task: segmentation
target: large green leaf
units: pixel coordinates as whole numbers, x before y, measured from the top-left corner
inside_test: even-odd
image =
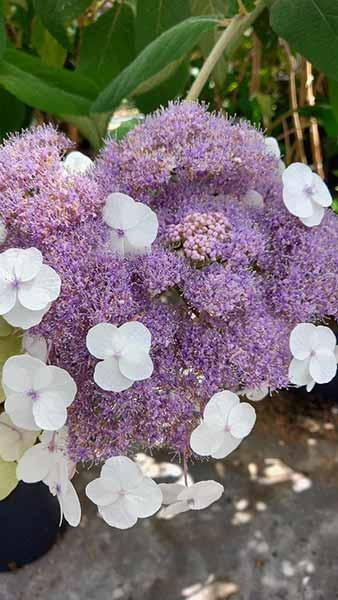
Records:
[[[224,17],[228,8],[228,0],[191,0],[191,11],[193,15],[214,15],[220,18]],[[208,56],[221,34],[217,29],[215,29],[205,34],[200,41],[199,45],[204,58]],[[218,61],[213,71],[213,77],[218,86],[221,87],[225,80],[227,72],[226,69],[226,64],[225,53]]]
[[[50,66],[57,67],[63,67],[66,58],[67,52],[63,46],[55,39],[43,25],[41,19],[37,18],[34,18],[32,24],[31,44],[35,49],[43,62]]]
[[[29,124],[29,119],[31,111],[26,105],[4,89],[5,88],[0,87],[0,104],[1,108],[0,115],[0,141],[6,137],[10,133],[21,129]],[[1,330],[1,324],[0,326],[0,332]]]
[[[126,4],[115,3],[111,9],[104,14],[93,24],[83,29],[82,34],[79,67],[80,72],[95,81],[103,88],[127,66],[135,58],[134,45],[134,15],[132,9]]]
[[[303,55],[317,67],[332,78],[338,81],[338,0],[276,0],[271,7],[271,24],[276,33],[285,39],[293,49],[299,52]]]
[[[41,19],[47,29],[65,48],[69,48],[69,41],[67,33],[66,24],[82,14],[92,2],[92,0],[34,0],[34,8],[36,13]]]
[[[65,114],[84,115],[89,113],[90,105],[97,95],[98,90],[95,84],[79,74],[62,69],[50,67],[45,64],[39,59],[17,50],[7,49],[0,61],[0,83],[11,93],[30,106],[55,114]]]
[[[0,56],[2,55],[5,49],[6,45],[6,35],[4,19],[4,11],[3,0],[0,0]]]
[[[135,25],[135,40],[137,52],[140,52],[163,32],[190,17],[190,9],[189,0],[163,0],[160,2],[157,0],[138,0]],[[178,68],[172,76],[150,91],[140,95],[136,99],[137,106],[142,112],[147,113],[151,112],[161,105],[166,105],[169,100],[177,97],[183,93],[187,81],[189,77],[189,65],[186,59]]]
[[[174,73],[184,58],[194,47],[205,32],[212,29],[216,26],[217,20],[213,18],[190,18],[166,31],[145,48],[129,66],[103,90],[92,107],[92,112],[104,112],[115,109],[124,98],[142,93],[158,85]]]
[[[0,459],[0,501],[5,499],[15,488],[18,484],[18,481],[16,477],[16,472],[17,462],[7,462]]]

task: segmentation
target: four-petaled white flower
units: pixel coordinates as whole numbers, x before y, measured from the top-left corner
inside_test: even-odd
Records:
[[[111,526],[122,529],[127,529],[136,524],[138,518],[145,518],[151,516],[160,509],[162,502],[162,493],[160,487],[151,478],[144,476],[139,466],[131,460],[123,456],[109,458],[102,467],[100,477],[89,483],[86,487],[86,494],[98,507],[99,512],[103,519]]]
[[[75,472],[75,464],[67,458],[67,429],[63,428],[60,432],[43,432],[40,437],[40,443],[27,450],[18,463],[16,475],[18,479],[28,483],[34,483],[42,480],[49,488],[51,493],[57,496],[59,503],[61,516],[60,521],[61,522],[63,515],[70,525],[75,526],[79,524],[81,516],[81,507],[74,487],[70,480],[73,476]]]
[[[127,389],[136,381],[143,380],[149,378],[153,371],[153,364],[149,354],[151,343],[151,333],[141,322],[131,321],[119,327],[106,323],[100,323],[89,330],[86,341],[89,352],[95,357],[102,360],[95,366],[94,379],[98,386],[107,391],[121,392]]]
[[[25,332],[22,339],[22,345],[23,351],[32,356],[40,360],[45,363],[48,357],[48,348],[47,343],[44,337],[40,335],[34,335],[29,332]]]
[[[237,393],[240,395],[245,395],[248,400],[253,401],[259,401],[264,399],[269,393],[269,386],[265,384],[263,384],[257,387],[248,387],[244,388]]]
[[[277,141],[274,137],[266,137],[265,139],[265,143],[268,153],[272,155],[276,158],[278,159],[278,171],[279,175],[282,175],[285,170],[285,164],[281,158],[281,154],[278,142]]]
[[[151,245],[156,238],[158,230],[158,220],[156,214],[145,204],[139,202],[135,202],[133,198],[125,194],[119,193],[113,193],[108,196],[103,212],[103,219],[111,229],[111,237],[110,246],[116,253],[122,257],[131,254],[143,254],[150,250]]]
[[[332,204],[332,197],[327,187],[320,177],[320,176],[313,172],[308,166],[301,163],[294,163],[287,168],[283,174],[283,201],[290,213],[300,218],[303,224],[309,227],[316,226],[320,224],[324,216],[325,208]]]
[[[18,461],[27,449],[32,447],[34,445],[38,435],[36,431],[28,431],[17,426],[13,423],[8,414],[4,412],[0,415],[0,456],[3,461]]]
[[[337,370],[336,339],[335,335],[328,327],[322,326],[316,326],[310,323],[301,323],[294,328],[290,336],[290,349],[293,356],[289,369],[289,376],[290,382],[298,386],[306,386],[307,391],[310,392],[316,383],[322,384],[330,381],[335,377]]]
[[[178,514],[191,510],[201,510],[206,508],[220,499],[224,491],[224,487],[219,483],[213,480],[197,482],[189,487],[179,484],[159,484],[163,497],[163,504],[168,506],[159,512],[159,517],[164,518],[171,518]]]
[[[27,329],[35,325],[39,324],[45,314],[49,309],[52,302],[57,299],[60,293],[61,281],[59,276],[54,269],[47,265],[43,264],[43,258],[41,253],[37,248],[22,249],[12,248],[0,254],[0,313],[7,322],[13,326]]]
[[[2,384],[6,398],[5,409],[14,423],[20,427],[29,430],[38,430],[45,429],[51,431],[58,430],[65,424],[67,417],[67,408],[73,402],[77,390],[75,382],[65,370],[54,366],[47,366],[41,361],[28,355],[11,356],[5,363],[2,374]]]
[[[68,154],[64,160],[62,164],[67,173],[73,175],[86,173],[90,168],[92,166],[93,162],[89,157],[78,151],[73,151]]]
[[[203,415],[203,422],[191,433],[190,443],[191,447],[195,453],[204,456],[211,455],[213,458],[220,459],[225,457],[238,447],[244,437],[250,433],[256,421],[256,414],[254,408],[249,404],[245,402],[241,403],[239,397],[235,394],[229,391],[223,391],[214,394],[205,407]]]

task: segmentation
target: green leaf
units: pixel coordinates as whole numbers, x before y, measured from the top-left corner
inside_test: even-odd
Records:
[[[62,67],[66,58],[67,52],[48,31],[43,25],[39,18],[35,18],[32,23],[32,34],[31,41],[32,45],[36,50],[42,61],[49,66]]]
[[[111,133],[112,137],[118,141],[122,140],[127,134],[142,122],[142,119],[138,117],[133,117],[125,120],[121,122],[121,124],[115,129],[113,129]]]
[[[224,18],[225,14],[227,11],[229,3],[222,0],[191,0],[191,10],[193,15],[214,15],[219,18]],[[199,44],[204,59],[208,56],[221,34],[216,28],[214,30],[207,33],[203,36]],[[221,88],[224,83],[227,75],[225,53],[218,61],[212,75],[217,85]],[[238,7],[237,0],[235,0],[236,8],[235,15],[238,11]]]
[[[134,45],[134,15],[132,9],[126,4],[115,3],[111,9],[98,18],[96,22],[82,30],[80,57],[78,71],[87,76],[98,83],[101,89],[104,87],[126,67],[135,58]]]
[[[4,11],[3,0],[0,0],[0,56],[2,55],[5,49],[6,45],[6,34],[4,18]]]
[[[62,121],[65,121],[75,126],[83,136],[85,138],[89,141],[94,150],[98,151],[101,147],[105,138],[110,117],[110,113],[104,113],[96,115],[89,116],[63,115],[58,115]]]
[[[160,35],[177,24],[189,18],[190,14],[189,0],[138,0],[135,24],[135,43],[137,54],[146,47],[146,46]]]
[[[29,124],[30,110],[26,105],[4,89],[5,88],[0,87],[0,104],[1,108],[0,115],[0,140],[3,140],[8,134],[21,129]],[[1,325],[0,330],[1,332]]]
[[[205,18],[201,17],[187,19],[165,32],[148,45],[128,67],[103,90],[92,107],[92,112],[104,112],[115,109],[124,98],[143,93],[159,84],[175,72],[184,58],[194,47],[205,32],[214,28],[217,22],[215,18]]]
[[[158,0],[139,0],[137,4],[137,9],[135,25],[135,32],[136,48],[139,53],[163,32],[190,17],[190,9],[189,0],[163,0],[159,3]],[[170,99],[174,99],[182,94],[189,76],[189,64],[186,59],[178,68],[173,75],[156,87],[152,88],[149,92],[139,95],[136,100],[137,107],[144,113],[148,113],[154,111],[158,106],[167,104]]]
[[[330,81],[329,82],[329,92],[330,102],[332,109],[334,115],[338,123],[338,82],[332,80]]]
[[[334,198],[333,201],[332,206],[331,206],[334,212],[337,213],[338,213],[338,198]]]
[[[0,459],[0,501],[5,499],[15,489],[19,482],[16,477],[17,462],[7,462]]]
[[[2,368],[9,357],[23,353],[22,352],[22,340],[20,334],[13,334],[8,336],[0,338],[0,382],[1,380]],[[0,402],[4,402],[4,394],[0,383]]]
[[[276,0],[271,7],[271,25],[274,30],[289,43],[292,48],[303,55],[317,67],[333,79],[338,80],[338,3],[334,0]]]
[[[338,114],[337,117],[334,113],[333,107],[327,103],[324,103],[313,106],[300,107],[299,112],[300,116],[315,117],[320,125],[324,128],[328,137],[333,138],[338,138]]]
[[[91,4],[93,0],[34,0],[34,8],[36,13],[41,19],[43,23],[48,30],[58,42],[66,48],[69,48],[69,38],[67,32],[66,24],[82,14]]]
[[[0,317],[0,337],[6,337],[10,335],[13,331],[14,330],[12,326],[7,323],[3,317]]]
[[[83,115],[89,113],[91,103],[96,98],[98,90],[95,84],[77,73],[65,70],[47,66],[39,59],[17,50],[7,49],[0,61],[0,83],[11,93],[30,106],[55,114],[68,114]]]

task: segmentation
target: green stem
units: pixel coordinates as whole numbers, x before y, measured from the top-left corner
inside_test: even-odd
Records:
[[[187,101],[196,101],[220,58],[225,52],[228,56],[234,52],[240,43],[243,34],[255,21],[272,0],[258,0],[256,7],[252,12],[244,16],[238,15],[235,16],[219,38],[203,65],[186,98]]]

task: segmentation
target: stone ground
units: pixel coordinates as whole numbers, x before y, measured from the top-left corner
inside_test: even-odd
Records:
[[[259,406],[258,423],[253,433],[228,460],[195,465],[189,473],[194,480],[216,478],[224,484],[225,492],[223,499],[206,511],[185,513],[170,521],[155,518],[138,522],[135,528],[124,532],[112,529],[96,516],[96,508],[83,495],[84,485],[95,476],[93,470],[79,474],[76,484],[81,496],[83,515],[81,526],[74,530],[69,528],[45,557],[14,573],[0,574],[0,600],[303,600],[338,600],[338,480],[337,409],[330,407],[314,416],[308,406],[305,411],[280,410],[280,401],[277,397],[272,411]],[[181,471],[177,465],[168,466],[166,457],[157,457],[156,461],[148,460],[146,466],[152,476],[161,476]]]

